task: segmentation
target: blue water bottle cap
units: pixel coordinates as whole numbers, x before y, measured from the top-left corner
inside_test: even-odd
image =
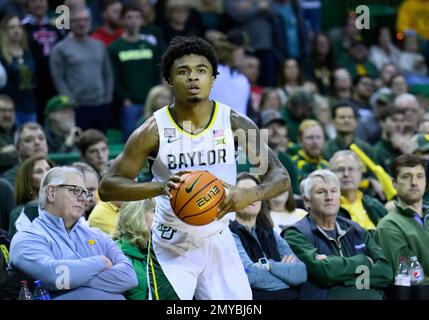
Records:
[[[35,280],[37,281],[34,281],[35,286],[41,286],[42,285],[40,280]]]

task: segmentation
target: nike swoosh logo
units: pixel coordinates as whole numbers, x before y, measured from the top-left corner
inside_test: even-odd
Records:
[[[193,183],[189,188],[185,188],[185,191],[188,193],[192,192],[193,189],[196,184],[199,180],[202,175],[200,175]]]
[[[181,139],[181,137],[174,139],[169,138],[167,141],[168,143],[172,143]]]

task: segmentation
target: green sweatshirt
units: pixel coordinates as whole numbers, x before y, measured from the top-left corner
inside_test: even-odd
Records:
[[[418,260],[424,269],[425,277],[424,283],[429,285],[429,208],[424,208],[424,225],[421,225],[415,218],[416,213],[412,210],[408,208],[402,208],[396,202],[395,209],[387,214],[379,223],[377,227],[375,238],[377,242],[382,248],[390,264],[391,269],[394,273],[399,265],[401,256],[406,256],[409,264],[411,256],[417,256]]]
[[[147,94],[152,87],[160,83],[160,71],[159,67],[160,57],[160,53],[158,47],[151,44],[145,40],[140,40],[136,42],[131,42],[125,41],[122,37],[112,43],[108,48],[115,77],[115,91],[121,100],[130,99],[133,103],[144,104]]]
[[[131,244],[129,240],[125,237],[122,237],[116,241],[116,243],[123,253],[128,257],[132,264],[137,276],[138,283],[137,287],[127,291],[124,295],[129,300],[148,300],[148,288],[146,272],[147,268],[147,250],[143,251],[138,247]]]
[[[402,152],[394,148],[391,143],[383,139],[380,139],[375,145],[373,149],[376,162],[380,164],[386,171],[387,173],[391,174],[391,165],[394,159],[402,154]]]

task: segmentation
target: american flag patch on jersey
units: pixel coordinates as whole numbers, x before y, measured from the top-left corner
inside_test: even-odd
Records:
[[[215,138],[218,137],[223,137],[224,135],[224,129],[221,129],[217,130],[213,130],[213,135]]]

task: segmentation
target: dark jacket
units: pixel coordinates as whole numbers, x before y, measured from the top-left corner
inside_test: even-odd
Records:
[[[351,220],[340,217],[336,218],[337,239],[330,238],[315,222],[309,214],[294,225],[286,229],[283,235],[299,258],[307,267],[309,281],[301,288],[300,297],[304,299],[382,299],[382,293],[376,289],[388,286],[394,277],[382,250],[367,231]],[[360,290],[355,286],[359,281],[359,268],[364,265],[370,269],[369,278],[370,289]],[[322,254],[328,257],[321,260],[315,259],[317,254]]]

